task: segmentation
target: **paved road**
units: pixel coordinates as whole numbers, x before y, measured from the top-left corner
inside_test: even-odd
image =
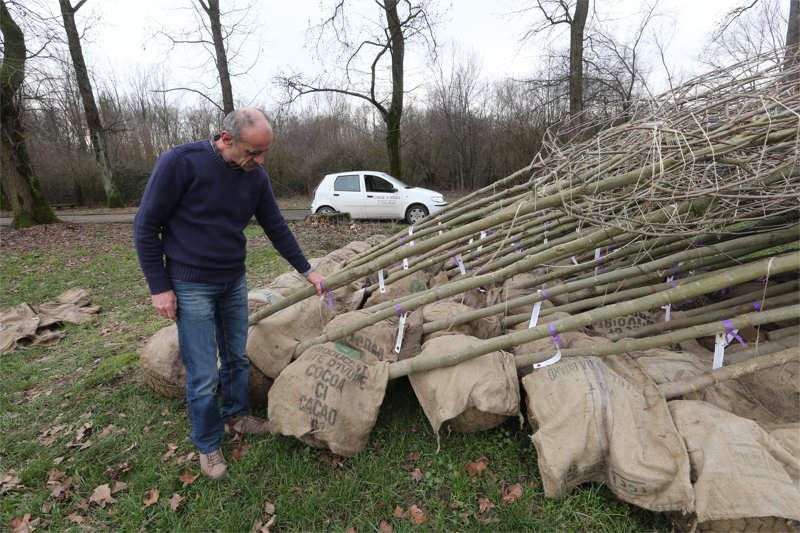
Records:
[[[63,215],[58,212],[56,212],[59,219],[64,222],[85,223],[132,223],[134,217],[134,213],[109,214],[85,215]],[[291,221],[303,220],[306,215],[310,214],[310,210],[302,209],[284,209],[282,212],[286,220]],[[10,217],[2,217],[0,220],[0,225],[10,225],[12,220]]]

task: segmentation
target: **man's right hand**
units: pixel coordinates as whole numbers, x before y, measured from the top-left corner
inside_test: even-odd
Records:
[[[173,290],[169,290],[152,296],[152,304],[158,315],[173,321],[177,319],[177,299]]]

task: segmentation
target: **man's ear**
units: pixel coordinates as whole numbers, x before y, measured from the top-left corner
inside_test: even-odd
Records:
[[[220,138],[224,143],[228,145],[232,145],[233,143],[233,138],[230,132],[224,130],[220,132]]]

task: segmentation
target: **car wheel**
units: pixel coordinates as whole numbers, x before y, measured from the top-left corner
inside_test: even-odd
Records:
[[[415,224],[427,216],[428,216],[429,212],[425,206],[421,204],[413,204],[407,209],[405,218],[408,224]]]
[[[316,214],[324,214],[333,213],[337,211],[333,208],[329,206],[322,206],[317,209]]]

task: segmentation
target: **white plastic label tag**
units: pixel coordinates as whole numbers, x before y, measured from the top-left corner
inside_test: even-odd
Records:
[[[486,233],[483,229],[480,233],[479,240],[481,240],[485,238],[486,237]],[[480,252],[482,249],[482,245],[479,245],[476,250]]]
[[[406,312],[400,316],[398,333],[396,343],[394,350],[395,353],[399,353],[401,349],[403,339],[404,331],[404,327],[408,313]]]
[[[403,258],[403,262],[402,262],[404,271],[409,269],[409,263],[407,258]]]
[[[385,287],[384,274],[383,269],[378,270],[378,275],[379,289],[380,293],[385,293],[386,291]]]
[[[723,366],[724,352],[725,348],[728,343],[726,340],[726,333],[718,333],[715,337],[715,345],[712,368],[713,369],[721,368]]]
[[[461,258],[460,254],[455,256],[457,257],[456,258],[460,272],[463,275],[467,274],[466,273],[466,269]]]
[[[572,256],[571,259],[572,262],[577,266],[579,264],[576,258],[576,256]]]
[[[560,348],[559,348],[554,356],[542,362],[533,364],[533,369],[537,369],[548,366],[554,364],[560,360],[562,356]]]
[[[409,236],[412,236],[413,234],[413,226],[409,227]],[[414,241],[413,239],[409,242],[409,246],[413,246],[414,245]]]
[[[546,229],[544,232],[544,239],[543,241],[544,245],[548,245],[548,232]]]
[[[594,254],[594,259],[598,261],[601,257],[601,248],[596,248]],[[595,265],[594,271],[594,275],[597,276],[598,268],[600,267],[596,266]]]
[[[543,302],[539,301],[534,304],[529,324],[529,328],[533,328],[537,325],[542,303]]]

